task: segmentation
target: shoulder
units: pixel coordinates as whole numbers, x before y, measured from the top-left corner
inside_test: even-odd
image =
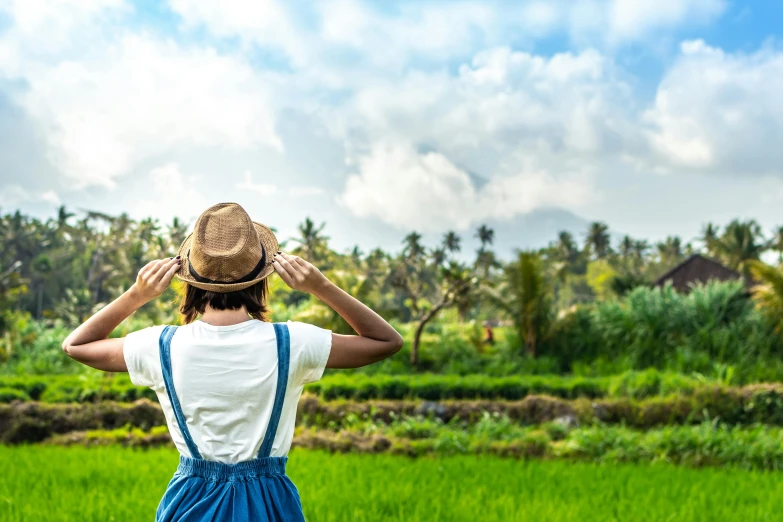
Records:
[[[131,333],[124,338],[123,349],[123,354],[131,380],[135,385],[144,386],[155,386],[160,379],[159,346],[159,339],[166,325],[148,327]]]
[[[331,334],[331,331],[308,323],[292,321],[288,321],[283,323],[278,323],[286,326],[291,334],[304,337],[311,336],[321,336],[327,333]]]
[[[283,324],[288,327],[290,334],[291,357],[295,368],[295,380],[300,384],[304,384],[318,380],[323,373],[331,350],[332,340],[332,331],[306,323],[289,321]]]
[[[125,343],[126,347],[130,343],[133,347],[137,347],[140,345],[146,345],[152,343],[156,346],[163,331],[168,325],[157,325],[133,332],[129,333],[125,338]]]

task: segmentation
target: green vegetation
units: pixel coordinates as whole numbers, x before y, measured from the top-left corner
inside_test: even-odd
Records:
[[[485,226],[478,227],[476,255],[464,252],[461,237],[450,231],[437,246],[427,247],[415,231],[403,238],[399,252],[330,250],[324,226],[307,218],[286,248],[314,262],[334,281],[390,320],[407,340],[400,355],[356,371],[330,372],[308,388],[299,408],[291,475],[299,480],[309,520],[723,520],[763,520],[776,510],[783,483],[778,476],[756,473],[783,468],[783,387],[768,382],[783,381],[783,271],[759,261],[767,249],[783,252],[783,234],[767,242],[756,223],[735,221],[722,229],[708,224],[697,247],[672,236],[656,245],[626,236],[615,246],[605,223],[591,223],[582,246],[566,231],[545,249],[517,252],[506,263],[492,251],[494,232]],[[62,207],[57,217],[43,222],[17,213],[0,216],[0,443],[21,446],[0,448],[0,474],[0,520],[148,520],[174,469],[176,458],[153,391],[132,386],[127,375],[90,371],[66,358],[59,347],[70,329],[132,284],[136,271],[149,260],[171,255],[189,227],[177,219],[166,228],[153,221],[86,213],[78,218]],[[705,253],[756,281],[751,293],[741,281],[700,285],[686,295],[650,282],[694,252]],[[348,334],[351,327],[325,305],[272,279],[268,316],[274,321],[299,320]],[[176,303],[183,288],[177,282],[158,300],[145,306],[111,333],[116,337],[154,324],[177,323]],[[733,472],[676,469],[659,463],[698,467],[733,467]],[[149,448],[146,453],[117,447]],[[648,464],[644,470],[626,464]]]
[[[686,377],[680,374],[649,370],[642,372],[629,372],[609,377],[584,377],[549,375],[513,376],[500,378],[483,375],[447,375],[429,374],[407,375],[378,375],[333,373],[306,387],[306,391],[329,400],[342,398],[358,400],[375,399],[408,399],[417,398],[431,400],[462,399],[520,399],[532,394],[543,394],[562,398],[633,397],[637,398],[675,393],[690,394],[698,388],[720,384],[722,381],[708,380],[701,376]],[[90,372],[80,375],[0,376],[0,390],[5,390],[5,402],[20,399],[53,403],[72,402],[92,402],[107,400],[130,402],[142,398],[155,399],[155,393],[150,389],[133,386],[127,374],[104,374],[100,372]]]
[[[307,518],[314,522],[382,520],[395,521],[486,521],[531,520],[564,521],[649,520],[707,521],[724,520],[761,521],[780,511],[783,494],[783,475],[720,469],[696,470],[661,465],[641,468],[633,465],[603,466],[557,462],[525,462],[468,456],[415,460],[383,455],[333,455],[296,449],[292,454],[288,472],[299,488]],[[68,520],[133,522],[150,519],[177,464],[176,452],[170,448],[141,451],[113,447],[88,449],[38,447],[0,448],[0,521],[36,520],[42,522]]]
[[[540,395],[531,395],[520,401],[461,400],[438,402],[405,400],[399,401],[325,401],[311,395],[305,395],[298,407],[298,422],[300,427],[338,431],[366,424],[379,428],[399,422],[425,420],[468,429],[485,420],[486,416],[499,416],[520,427],[538,426],[550,422],[564,422],[568,425],[595,426],[619,425],[637,429],[648,429],[666,426],[689,425],[714,420],[725,426],[752,426],[758,424],[769,426],[783,426],[783,389],[779,386],[753,385],[743,388],[706,387],[697,389],[690,395],[676,394],[639,400],[626,397],[564,400]],[[44,441],[52,436],[87,430],[146,429],[163,424],[165,420],[158,404],[147,400],[131,403],[105,402],[77,404],[16,403],[0,406],[0,443],[14,444]]]
[[[388,424],[349,416],[339,427],[336,422],[328,428],[299,428],[294,439],[294,447],[345,453],[387,453],[411,456],[436,455],[482,454],[531,459],[562,459],[574,461],[651,463],[666,462],[695,467],[714,466],[730,466],[751,470],[783,470],[783,429],[754,425],[749,427],[733,426],[708,421],[692,426],[669,426],[639,431],[620,426],[597,425],[576,428],[576,418],[562,417],[535,425],[522,425],[505,415],[484,413],[475,422],[466,422],[456,417],[447,422],[432,417],[406,416],[390,419]],[[46,442],[51,445],[76,445],[95,446],[119,444],[134,447],[171,445],[165,427],[156,427],[146,432],[139,428],[124,427],[111,430],[92,430],[56,436]]]
[[[642,240],[626,237],[614,246],[606,224],[591,223],[583,247],[566,231],[546,248],[518,253],[506,264],[493,251],[494,231],[483,225],[474,233],[480,246],[473,256],[463,252],[463,241],[455,232],[447,232],[440,243],[429,248],[415,231],[405,236],[396,254],[380,250],[339,253],[330,249],[324,227],[307,218],[295,238],[282,238],[291,250],[314,262],[331,278],[395,323],[407,341],[401,355],[364,371],[372,373],[395,374],[423,373],[506,375],[553,373],[604,375],[651,368],[688,374],[695,372],[714,378],[731,377],[735,383],[781,380],[783,370],[783,332],[780,325],[780,270],[760,263],[763,252],[780,248],[781,242],[764,238],[757,223],[734,221],[722,229],[710,224],[696,247],[673,236],[653,246]],[[187,225],[177,219],[165,228],[155,221],[87,212],[77,216],[61,208],[56,217],[43,221],[17,213],[0,216],[0,372],[7,374],[79,374],[80,367],[60,354],[59,346],[69,329],[130,286],[138,269],[151,259],[172,255],[187,231]],[[650,289],[650,281],[695,251],[704,253],[745,274],[755,273],[764,284],[752,300],[741,283],[708,284],[685,296],[670,288]],[[345,334],[351,328],[331,310],[307,294],[291,290],[274,278],[269,302],[273,320],[304,320]],[[175,302],[183,289],[177,283],[160,299],[142,308],[112,335],[120,335],[153,324],[177,322]],[[485,321],[503,323],[489,343],[482,328]]]

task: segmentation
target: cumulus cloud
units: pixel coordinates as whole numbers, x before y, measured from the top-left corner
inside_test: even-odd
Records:
[[[646,45],[683,27],[711,22],[726,12],[725,0],[530,0],[523,2],[401,2],[390,8],[356,0],[333,0],[296,6],[275,0],[168,1],[181,22],[169,35],[156,28],[123,25],[117,20],[139,8],[123,0],[14,0],[3,8],[12,23],[0,36],[0,86],[37,127],[47,148],[41,151],[72,187],[101,186],[108,194],[135,181],[134,174],[152,183],[152,195],[140,203],[139,212],[158,214],[168,186],[182,192],[180,212],[191,216],[209,202],[190,188],[194,165],[204,177],[222,176],[221,195],[235,190],[298,200],[298,196],[313,196],[295,212],[308,212],[311,204],[333,205],[332,194],[354,215],[375,217],[397,227],[464,228],[486,219],[504,219],[554,205],[577,211],[602,197],[601,171],[648,175],[652,171],[693,169],[705,173],[779,173],[782,106],[776,93],[783,92],[781,53],[771,48],[750,54],[728,53],[699,41],[686,42],[663,76],[653,102],[642,102],[638,78],[633,78],[619,49],[626,45]],[[571,40],[573,50],[549,55],[532,52],[540,38]],[[279,173],[274,186],[255,181],[245,165],[260,165]],[[305,184],[318,176],[317,188]]]
[[[201,189],[203,185],[192,175],[183,173],[179,164],[171,162],[153,168],[146,174],[144,183],[145,191],[144,197],[127,203],[135,216],[155,216],[167,220],[176,216],[188,219],[197,215],[216,201],[212,202]]]
[[[783,139],[783,72],[783,52],[772,49],[764,49],[753,54],[727,53],[697,40],[683,43],[680,56],[667,72],[658,89],[653,106],[645,113],[645,120],[650,126],[650,140],[665,165],[671,168],[689,168],[727,174],[780,174],[783,154],[780,144]]]
[[[462,65],[457,74],[413,72],[400,81],[369,86],[357,93],[353,105],[352,122],[364,127],[372,136],[393,133],[418,143],[431,143],[454,152],[465,147],[475,148],[487,142],[499,147],[564,150],[569,154],[591,154],[613,147],[617,141],[631,134],[629,116],[631,93],[610,59],[593,50],[576,53],[561,53],[548,58],[523,52],[513,52],[507,48],[496,48],[478,53],[469,64]]]
[[[267,82],[247,64],[235,58],[220,55],[210,48],[184,49],[170,41],[159,41],[148,37],[128,35],[109,47],[104,55],[86,62],[66,61],[51,67],[38,69],[26,77],[30,88],[17,98],[44,130],[50,145],[50,160],[77,184],[113,186],[117,178],[128,173],[142,162],[172,149],[192,147],[223,147],[240,150],[256,146],[266,146],[282,151],[283,146],[275,131],[274,116],[267,100]]]
[[[368,142],[355,148],[349,156],[349,164],[357,166],[357,174],[348,179],[341,202],[358,215],[372,215],[396,226],[430,229],[447,226],[462,228],[489,218],[503,219],[542,208],[561,205],[575,210],[595,197],[591,176],[608,154],[635,148],[642,138],[634,129],[629,91],[611,60],[593,50],[576,53],[564,53],[548,58],[498,47],[476,55],[470,63],[462,66],[456,74],[414,72],[400,82],[375,85],[362,90],[344,111],[353,141],[362,134]]]
[[[576,178],[557,179],[545,172],[521,172],[512,176],[492,179],[479,187],[469,174],[438,152],[419,153],[409,146],[397,143],[377,143],[365,156],[358,158],[356,174],[348,178],[341,202],[358,216],[378,218],[394,226],[429,231],[441,230],[445,228],[465,229],[477,222],[493,218],[507,219],[518,214],[549,206],[578,206],[588,198],[591,190],[585,179]]]

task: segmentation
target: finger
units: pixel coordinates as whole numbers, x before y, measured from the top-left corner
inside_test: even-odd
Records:
[[[180,266],[179,259],[177,263],[176,263],[167,270],[160,281],[163,286],[168,287],[172,279],[178,270],[179,270]]]
[[[278,274],[288,286],[293,287],[294,282],[291,276],[277,259],[273,259],[273,266]]]
[[[295,278],[298,272],[298,265],[292,263],[287,259],[285,254],[278,254],[275,258],[279,264],[283,266],[290,277]]]
[[[306,269],[309,263],[305,260],[300,257],[295,255],[291,255],[284,253],[282,254],[293,264],[300,265],[298,266]]]
[[[162,259],[163,260],[157,260],[153,261],[147,269],[144,275],[144,279],[148,281],[155,281],[155,276],[160,267],[166,260]]]
[[[161,281],[165,275],[172,266],[177,266],[179,263],[179,259],[175,258],[170,258],[162,260],[152,276],[151,279],[156,282]]]
[[[151,267],[157,263],[157,260],[152,260],[142,267],[139,271],[138,275],[143,276],[147,274],[150,271]]]

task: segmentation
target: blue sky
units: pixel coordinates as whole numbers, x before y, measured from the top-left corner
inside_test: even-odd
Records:
[[[617,232],[656,240],[675,233],[692,240],[706,221],[724,223],[735,217],[755,218],[768,228],[783,223],[783,96],[782,2],[735,2],[727,0],[572,0],[364,2],[357,0],[310,2],[254,1],[0,0],[0,208],[50,216],[58,205],[171,220],[174,215],[191,220],[212,203],[238,200],[258,220],[277,228],[285,239],[307,215],[324,222],[336,248],[397,248],[402,236],[414,228],[433,240],[450,228],[468,237],[481,222],[496,227],[500,251],[543,244],[564,228],[579,234],[590,220],[604,220]]]

